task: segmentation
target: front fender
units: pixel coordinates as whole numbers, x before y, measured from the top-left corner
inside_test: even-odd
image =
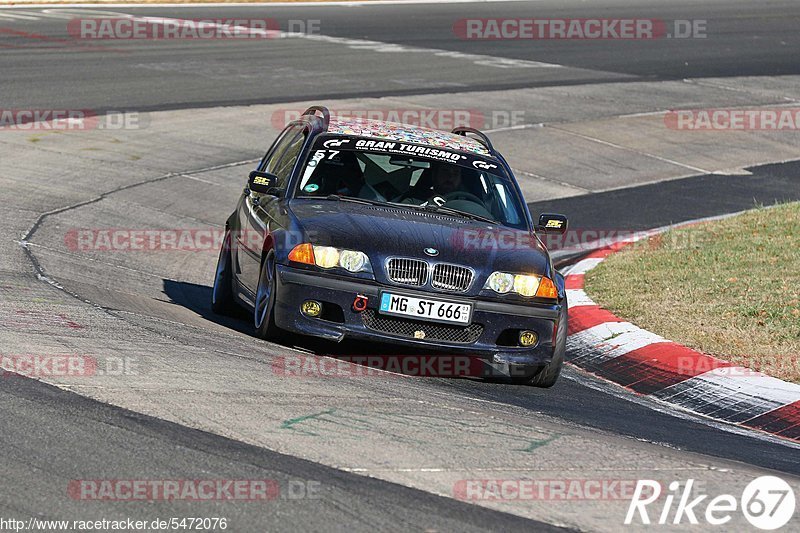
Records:
[[[558,271],[554,269],[555,277],[554,282],[557,288],[559,296],[559,300],[565,300],[566,296],[565,277]]]

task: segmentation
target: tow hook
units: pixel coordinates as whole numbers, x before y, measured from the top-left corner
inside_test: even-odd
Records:
[[[368,297],[360,294],[358,294],[355,299],[352,306],[354,312],[363,312],[367,307],[368,301]]]

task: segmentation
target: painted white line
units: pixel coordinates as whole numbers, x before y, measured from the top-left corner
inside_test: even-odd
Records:
[[[753,173],[743,168],[733,168],[731,169],[725,169],[717,170],[713,172],[714,175],[731,176],[752,176]]]
[[[648,331],[637,327],[635,330],[627,331],[607,340],[594,344],[593,347],[596,351],[599,359],[606,360],[616,358],[627,354],[635,350],[654,344],[668,342],[665,338]]]
[[[512,170],[516,176],[523,176],[528,177],[549,183],[552,183],[562,187],[573,189],[585,193],[592,193],[590,189],[585,188],[552,178],[527,171],[512,168]],[[488,133],[494,131],[500,131],[498,130],[484,130],[484,133]]]
[[[627,114],[617,115],[616,118],[633,118],[646,117],[653,116],[664,115],[669,111],[665,110],[659,111],[653,111],[633,113]]]
[[[191,175],[187,174],[178,174],[178,178],[183,178],[195,181],[209,185],[217,187],[221,186],[220,184],[212,181],[203,179],[196,176]]]
[[[602,249],[612,245],[624,242],[636,242],[671,230],[683,228],[692,225],[707,222],[723,220],[746,212],[750,210],[743,210],[736,212],[700,218],[663,226],[650,230],[636,232],[631,236],[623,238],[617,238],[611,237],[588,242],[577,246],[564,248],[551,253],[552,257],[565,256],[580,252],[588,253]],[[567,267],[562,268],[561,271],[564,275],[582,274],[591,269],[604,260],[604,258],[592,258],[583,260]],[[581,271],[576,271],[575,268],[584,261],[595,261],[596,259],[597,263]],[[770,209],[776,206],[767,206],[762,209]],[[616,188],[622,189],[627,187]]]
[[[15,13],[4,13],[0,12],[0,19],[21,20],[39,20],[39,16],[22,15]]]
[[[703,79],[682,79],[684,83],[696,85],[700,86],[704,86],[736,92],[761,96],[765,96],[763,91],[759,91],[754,88],[732,86],[721,83]],[[795,103],[800,101],[796,98],[791,96],[782,96],[780,97],[790,103]]]
[[[87,9],[71,9],[68,8],[64,9],[43,9],[35,15],[38,17],[62,19],[65,20],[71,20],[82,15],[92,15],[99,16],[103,15],[108,16],[114,16],[116,12]],[[26,13],[33,13],[35,12],[29,11]]]
[[[703,174],[710,174],[711,171],[676,161],[630,147],[607,141],[598,138],[572,131],[567,129],[554,126],[547,126],[566,134],[571,135],[593,142],[618,149],[624,150],[657,160],[666,163],[674,165],[694,171]]]
[[[713,428],[733,434],[746,436],[790,448],[800,450],[800,443],[787,440],[762,431],[756,431],[748,427],[736,425],[706,416],[681,406],[670,403],[652,395],[638,395],[632,394],[618,384],[604,377],[590,373],[575,365],[570,365],[578,372],[565,372],[561,376],[598,391],[676,418],[700,423]],[[657,442],[652,443],[669,447],[673,446]],[[636,439],[646,441],[645,439]]]
[[[746,433],[762,436],[762,432],[740,425],[749,420],[794,403],[800,400],[800,385],[788,382],[757,372],[739,367],[721,367],[684,380],[647,396],[670,407],[729,424],[738,424]],[[567,338],[567,348],[571,355],[568,363],[591,372],[592,365],[616,358],[648,345],[671,341],[627,322],[606,322],[571,335]],[[746,211],[703,218],[657,228],[634,238],[626,239],[634,241],[647,236],[704,222],[726,219]],[[575,264],[568,274],[585,273],[606,258],[583,259]],[[573,290],[580,301],[588,300],[582,290]],[[597,376],[613,383],[610,379]]]
[[[783,381],[779,379],[738,367],[714,369],[659,391],[655,396],[670,402],[686,406],[712,416],[716,414],[724,418],[734,417],[739,421],[744,421],[800,400],[800,385]],[[726,416],[725,411],[734,411]]]
[[[714,369],[702,375],[707,379],[718,378],[721,380],[726,379],[736,379],[738,384],[754,388],[761,388],[775,392],[774,398],[780,398],[787,403],[791,403],[800,400],[800,384],[792,383],[783,381],[760,372],[742,367],[727,367]]]
[[[530,123],[526,124],[520,124],[516,125],[483,130],[485,134],[512,131],[517,131],[521,130],[538,128],[542,128],[547,124],[543,123]]]
[[[570,336],[577,342],[594,346],[602,342],[610,341],[615,337],[622,335],[620,334],[635,332],[642,329],[629,322],[606,322],[581,331]]]
[[[569,308],[574,308],[584,306],[593,306],[597,304],[587,295],[583,289],[567,289],[566,292],[568,304]]]
[[[190,8],[219,7],[312,7],[316,8],[329,6],[360,7],[377,6],[441,4],[515,2],[537,2],[542,0],[384,0],[360,1],[302,2],[260,2],[248,3],[244,2],[232,3],[217,2],[211,3],[116,3],[110,2],[88,3],[49,3],[45,0],[41,3],[34,1],[26,4],[0,5],[0,9],[7,9],[43,7],[96,7],[100,5],[104,7],[123,8],[183,7]]]
[[[563,68],[563,65],[533,61],[507,58],[503,57],[475,54],[431,48],[415,47],[378,41],[337,37],[323,35],[295,33],[287,36],[303,38],[309,40],[344,45],[354,49],[364,49],[377,52],[400,53],[418,53],[431,54],[437,57],[457,59],[470,61],[477,65],[500,68]]]
[[[624,334],[629,333],[637,333],[643,330],[628,322],[611,322],[598,325],[569,336],[567,344],[570,355],[570,363],[580,366],[588,364],[600,363],[616,357],[621,354],[611,351],[604,351],[597,347],[605,342],[612,342]]]
[[[37,9],[25,9],[12,11],[9,7],[0,5],[0,19],[20,19],[37,21],[43,19],[52,19],[71,20],[82,16],[105,17],[131,17],[133,16],[113,11],[93,9],[86,9],[67,7],[54,7],[43,10],[39,5]]]
[[[505,69],[514,68],[563,68],[563,65],[526,60],[432,48],[410,46],[373,40],[348,38],[308,33],[276,31],[213,23],[205,25],[222,30],[234,31],[239,34],[262,36],[269,38],[299,38],[329,44],[343,45],[355,50],[365,50],[379,53],[428,54],[437,57],[467,61],[480,66]],[[99,10],[55,9],[38,12],[27,10],[23,16],[13,13],[0,13],[0,17],[14,17],[23,19],[34,20],[38,17],[70,18],[81,15],[99,15],[123,17],[146,22],[151,24],[172,25],[190,24],[193,22],[185,19],[143,16]]]
[[[631,236],[620,238],[611,237],[582,244],[576,247],[570,247],[555,251],[553,255],[560,254],[565,255],[578,252],[590,252],[600,250],[612,245],[624,242],[637,242],[668,231],[702,223],[722,220],[742,214],[751,210],[744,210],[736,212],[700,218],[663,226],[649,230],[636,232]],[[561,269],[562,274],[566,276],[584,274],[606,259],[604,258],[587,258]],[[770,209],[777,206],[765,206],[761,209]]]
[[[262,36],[269,38],[298,38],[322,43],[346,46],[355,50],[364,50],[381,53],[425,54],[443,58],[467,61],[480,66],[498,68],[563,68],[561,65],[532,61],[438,49],[434,48],[415,47],[398,44],[372,40],[348,38],[297,32],[286,32],[220,24],[216,23],[205,24],[214,28],[239,34]],[[193,21],[184,19],[146,16],[142,17],[120,13],[115,15],[151,24],[170,25],[194,24]]]
[[[603,258],[588,258],[580,261],[573,266],[570,270],[570,275],[574,275],[583,274],[590,270],[594,268],[601,262],[605,259]]]

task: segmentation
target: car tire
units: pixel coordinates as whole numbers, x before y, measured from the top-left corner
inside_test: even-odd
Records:
[[[529,385],[541,388],[550,388],[556,383],[560,375],[564,362],[566,349],[566,345],[568,321],[567,302],[565,297],[562,307],[556,338],[556,345],[553,357],[550,363],[546,365],[529,381]]]
[[[233,276],[231,246],[231,232],[226,230],[222,245],[220,251],[216,268],[214,282],[212,289],[211,302],[211,308],[214,313],[229,316],[236,314],[237,308],[233,293]]]
[[[283,331],[276,325],[274,312],[275,308],[277,281],[275,269],[275,264],[274,253],[270,252],[263,262],[261,267],[257,289],[254,308],[254,323],[257,336],[262,339],[275,342],[281,339]]]

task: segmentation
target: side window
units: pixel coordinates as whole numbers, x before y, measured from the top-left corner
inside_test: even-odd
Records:
[[[286,187],[288,180],[295,165],[300,155],[301,151],[306,139],[302,132],[294,136],[271,171],[273,173],[278,176],[278,187],[282,189]]]
[[[262,170],[277,175],[279,179],[278,184],[278,188],[285,188],[287,180],[304,144],[305,138],[302,125],[296,125],[288,128],[283,132],[280,138],[266,157],[262,166]]]

